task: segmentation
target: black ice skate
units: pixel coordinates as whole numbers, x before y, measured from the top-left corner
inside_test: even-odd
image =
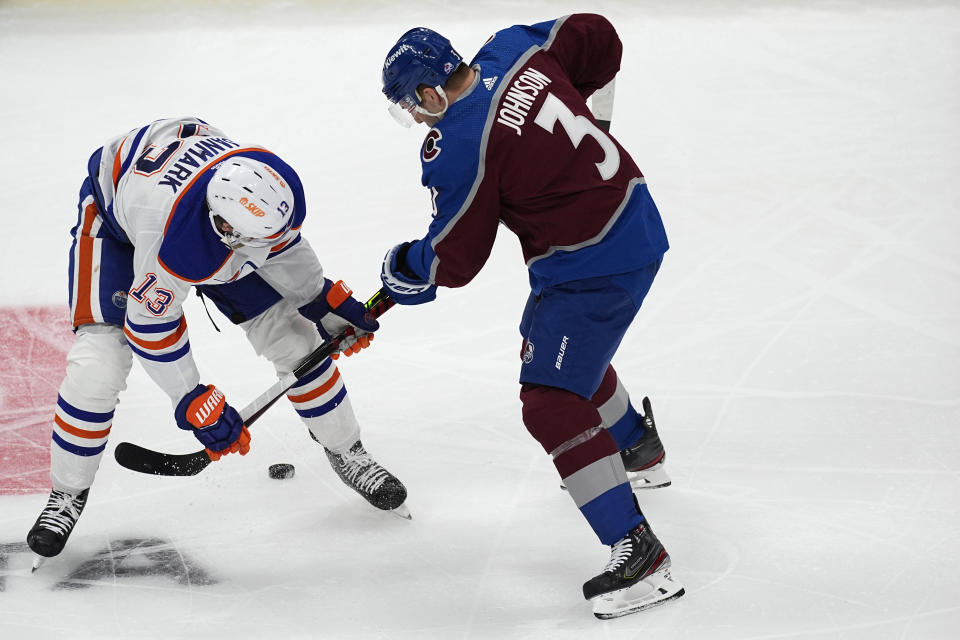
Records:
[[[671,480],[664,470],[665,456],[665,450],[657,432],[649,398],[644,397],[642,404],[643,408],[643,421],[645,429],[643,435],[630,446],[620,452],[630,483],[634,489],[648,489],[664,487],[671,485]]]
[[[67,492],[53,489],[47,503],[37,520],[27,535],[27,542],[30,549],[43,558],[56,556],[62,551],[76,523],[86,504],[89,488],[76,495]],[[33,568],[38,568],[43,560],[39,558]]]
[[[406,519],[411,519],[410,513],[404,502],[407,496],[406,488],[398,479],[374,460],[358,440],[347,452],[340,454],[324,449],[332,467],[343,482],[358,493],[378,509],[389,511]]]
[[[617,617],[640,611],[680,597],[685,593],[683,587],[672,578],[670,572],[671,563],[670,557],[647,523],[643,522],[611,547],[611,558],[603,572],[583,585],[584,598],[593,603],[593,612],[597,618],[605,619]]]

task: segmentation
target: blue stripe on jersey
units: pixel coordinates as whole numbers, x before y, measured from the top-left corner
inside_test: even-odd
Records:
[[[185,355],[189,352],[190,348],[189,342],[185,343],[181,348],[173,352],[162,354],[153,354],[143,351],[128,340],[127,343],[135,354],[142,358],[157,362],[169,362],[177,360]]]
[[[255,271],[229,283],[214,285],[196,285],[197,290],[213,302],[221,312],[234,324],[240,324],[257,317],[275,304],[283,299],[282,294],[277,291]]]
[[[151,125],[146,125],[139,130],[131,146],[126,160],[122,164],[119,174],[116,178],[117,183],[119,183],[120,179],[124,176],[135,156],[141,140]],[[122,147],[118,149],[118,153],[122,152]]]
[[[599,242],[570,251],[558,250],[533,259],[528,264],[531,289],[538,295],[543,288],[570,281],[640,270],[660,259],[668,249],[669,245],[659,212],[645,182],[635,179],[624,201],[624,211]]]
[[[129,328],[138,333],[161,333],[174,331],[179,328],[183,317],[177,319],[178,320],[163,323],[146,325],[134,323],[127,318],[126,320],[126,324]]]
[[[291,241],[285,246],[281,249],[275,252],[270,254],[267,259],[272,259],[282,254],[300,242],[302,236],[298,233],[294,240]]]
[[[102,146],[92,154],[88,162],[89,187],[96,202],[102,225],[110,236],[124,243],[130,243],[126,234],[117,222],[113,212],[112,203],[108,208],[105,204],[99,179],[100,163],[102,155]],[[84,196],[84,192],[82,188],[81,193],[81,203]],[[80,218],[82,223],[83,211],[80,211]],[[88,185],[84,183],[84,190]],[[98,236],[104,235],[98,232]]]
[[[112,204],[106,207],[99,179],[100,165],[102,154],[102,147],[93,153],[88,162],[88,172],[92,185],[103,225],[108,229],[111,235],[125,243],[129,243],[129,238],[117,222],[114,214]],[[135,151],[150,125],[141,128],[136,136],[128,154],[126,161],[122,164],[120,172],[116,179],[118,183],[128,169],[136,154]],[[123,151],[121,146],[117,153]]]
[[[62,397],[58,395],[57,404],[66,414],[76,419],[88,422],[97,423],[107,422],[113,419],[114,415],[114,410],[106,413],[91,412],[80,409],[66,402]]]
[[[104,201],[101,187],[98,180],[100,164],[103,149],[100,147],[90,157],[88,161],[88,175],[90,178],[90,185],[98,207],[101,212],[105,210]],[[85,195],[82,188],[81,193],[81,203]],[[84,187],[88,186],[85,183]]]
[[[100,454],[106,448],[106,442],[96,447],[85,447],[73,444],[63,439],[55,432],[53,432],[52,437],[53,441],[61,448],[70,453],[85,457],[88,457]]]
[[[295,385],[291,387],[291,391],[305,386],[315,380],[325,372],[326,372],[333,363],[332,358],[327,358],[321,365],[306,375],[299,379]]]
[[[299,415],[304,418],[309,418],[321,416],[326,414],[338,406],[343,400],[347,393],[345,385],[336,395],[333,399],[323,404],[313,408],[304,410],[296,410]]]

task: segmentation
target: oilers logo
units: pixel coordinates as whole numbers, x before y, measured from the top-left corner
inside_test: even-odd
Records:
[[[525,339],[523,345],[521,355],[522,360],[524,364],[529,364],[533,361],[534,355],[534,344],[528,340]]]
[[[127,304],[127,291],[118,290],[113,293],[111,299],[114,306],[119,309],[125,309]]]

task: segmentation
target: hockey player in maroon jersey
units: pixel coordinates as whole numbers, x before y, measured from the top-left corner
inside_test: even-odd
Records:
[[[519,236],[532,288],[521,322],[521,398],[524,425],[549,454],[576,504],[603,544],[611,546],[611,558],[603,571],[582,588],[597,617],[606,618],[634,612],[681,596],[684,588],[670,576],[671,559],[639,509],[626,473],[634,472],[638,486],[657,487],[670,484],[662,469],[664,453],[646,397],[643,414],[636,411],[610,363],[652,283],[668,245],[661,218],[638,167],[616,139],[599,126],[585,101],[596,91],[612,83],[620,65],[622,45],[612,25],[600,15],[578,14],[530,26],[514,26],[497,32],[467,65],[444,36],[423,27],[406,32],[389,51],[383,66],[383,92],[391,103],[390,111],[402,124],[423,123],[430,127],[421,150],[422,182],[430,191],[434,215],[424,238],[396,245],[384,258],[381,278],[399,304],[420,304],[435,300],[437,287],[463,287],[477,274],[489,256],[500,223]]]
[[[60,554],[84,508],[111,431],[114,412],[135,358],[170,399],[177,426],[194,434],[214,461],[231,452],[247,453],[251,437],[240,415],[217,386],[203,384],[192,351],[182,306],[194,286],[241,328],[257,353],[271,361],[280,376],[291,371],[324,340],[352,328],[354,336],[340,345],[348,355],[368,345],[378,325],[344,284],[326,279],[316,253],[299,231],[307,211],[301,180],[290,166],[266,148],[240,145],[198,118],[162,119],[112,139],[92,154],[80,192],[79,213],[70,254],[69,284],[71,316],[76,335],[55,410],[51,447],[52,493],[26,539],[30,548],[42,558]],[[328,357],[286,393],[314,440],[321,444],[337,476],[375,506],[407,515],[404,485],[369,456],[360,440],[360,430],[337,366]]]

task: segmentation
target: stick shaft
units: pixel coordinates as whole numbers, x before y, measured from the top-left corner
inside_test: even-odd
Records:
[[[121,466],[142,473],[167,476],[184,476],[195,475],[208,466],[211,460],[204,449],[188,454],[170,454],[159,452],[128,442],[121,442],[114,451],[114,457]],[[292,372],[286,374],[238,412],[248,428],[255,422],[300,379],[309,373],[329,356],[337,351],[344,335],[339,335],[321,345],[302,360]],[[365,306],[374,317],[379,317],[396,303],[388,296],[385,289],[382,288],[366,302]]]

